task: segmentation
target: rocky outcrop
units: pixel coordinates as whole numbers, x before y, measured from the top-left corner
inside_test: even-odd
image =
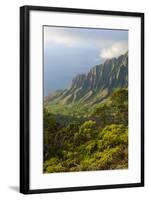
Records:
[[[86,103],[93,104],[101,101],[109,95],[110,95],[115,88],[123,88],[128,86],[128,53],[122,55],[117,58],[107,59],[103,64],[97,65],[90,69],[89,73],[83,74],[77,75],[77,76],[73,78],[70,88],[62,92],[52,96],[52,98],[47,98],[49,102],[50,101],[56,100],[63,104],[76,103],[74,102],[82,103]]]

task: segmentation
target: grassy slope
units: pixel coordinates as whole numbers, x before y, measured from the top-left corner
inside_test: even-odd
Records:
[[[44,125],[44,138],[48,138],[48,142],[44,143],[44,149],[48,155],[45,160],[44,165],[44,173],[55,172],[80,171],[93,170],[118,169],[127,168],[128,164],[127,143],[128,145],[127,120],[127,90],[121,89],[109,98],[104,102],[90,107],[80,104],[72,104],[64,106],[60,104],[51,103],[46,106],[46,113],[54,115],[54,120],[49,120],[46,127]],[[47,125],[53,121],[53,124]],[[53,128],[50,130],[51,126]]]

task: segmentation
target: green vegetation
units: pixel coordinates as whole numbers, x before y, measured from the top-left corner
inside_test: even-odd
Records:
[[[107,98],[113,92],[115,88],[124,88],[128,87],[128,53],[124,53],[126,54],[120,56],[117,58],[108,59],[103,63],[102,64],[93,66],[89,71],[83,74],[78,74],[72,79],[70,87],[67,88],[63,90],[58,90],[51,93],[45,98],[47,104],[53,105],[52,111],[59,112],[59,110],[64,110],[64,113],[69,113],[71,107],[78,115],[83,113],[85,116],[86,112],[82,112],[86,110],[87,110],[86,104],[89,105],[93,105],[101,102]]]
[[[44,108],[44,173],[62,172],[79,171],[99,170],[120,169],[126,169],[128,166],[128,90],[125,88],[115,90],[103,103],[98,103],[92,106],[77,104],[61,105],[57,103],[48,103]]]

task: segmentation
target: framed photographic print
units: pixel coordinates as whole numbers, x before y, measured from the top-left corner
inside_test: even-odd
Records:
[[[24,6],[20,8],[20,192],[25,194],[51,192],[55,192],[87,190],[132,187],[137,187],[144,186],[144,14],[142,13],[77,9],[71,8],[42,7],[34,6]]]

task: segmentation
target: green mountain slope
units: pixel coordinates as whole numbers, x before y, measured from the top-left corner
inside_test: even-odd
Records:
[[[97,65],[90,69],[89,73],[83,74],[77,75],[77,76],[73,78],[70,88],[67,89],[63,91],[56,91],[55,93],[48,95],[50,96],[45,97],[45,102],[51,103],[52,102],[56,103],[57,102],[63,105],[71,104],[75,103],[84,104],[90,104],[92,105],[97,103],[100,102],[106,98],[112,93],[114,89],[121,88],[126,88],[128,85],[128,51],[126,54],[122,55],[117,58],[107,59],[103,64]]]
[[[119,89],[114,91],[111,96],[106,99],[106,102],[97,104],[95,106],[90,106],[92,110],[88,110],[84,111],[89,115],[84,118],[79,118],[79,114],[74,111],[75,115],[75,119],[71,117],[72,112],[71,109],[59,113],[66,117],[65,112],[71,112],[67,118],[65,123],[61,123],[61,119],[59,122],[58,116],[50,112],[51,108],[45,107],[44,110],[44,166],[43,164],[44,173],[67,172],[99,170],[128,169],[128,89]]]

